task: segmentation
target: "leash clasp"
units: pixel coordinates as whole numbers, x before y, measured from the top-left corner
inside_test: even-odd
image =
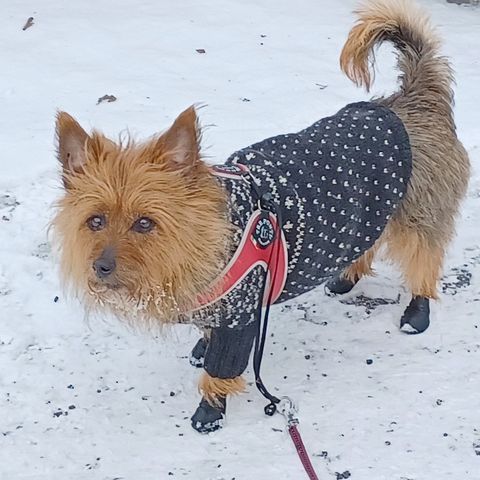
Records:
[[[297,417],[298,407],[296,403],[288,396],[283,396],[285,397],[281,397],[280,401],[277,406],[278,412],[283,415],[287,422],[288,427],[299,424],[299,421]]]

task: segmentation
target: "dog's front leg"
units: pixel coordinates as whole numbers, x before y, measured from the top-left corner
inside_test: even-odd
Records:
[[[245,384],[244,380],[241,375],[234,378],[224,379],[210,376],[206,371],[202,376],[198,386],[202,394],[202,399],[196,411],[191,419],[193,428],[201,433],[210,433],[222,427],[225,416],[226,408],[226,400],[228,395],[240,393],[244,390]]]
[[[212,329],[205,354],[204,365],[205,371],[200,380],[199,389],[203,397],[195,413],[192,417],[192,427],[201,433],[209,433],[221,428],[225,416],[226,406],[226,400],[229,395],[241,393],[245,388],[245,382],[241,375],[247,366],[256,331],[255,324],[233,328],[226,326]]]

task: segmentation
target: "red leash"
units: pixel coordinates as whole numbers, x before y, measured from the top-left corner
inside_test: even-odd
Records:
[[[297,426],[300,422],[296,416],[297,409],[295,405],[289,397],[282,397],[277,407],[278,412],[284,416],[287,422],[287,426],[289,434],[293,442],[306,473],[307,473],[309,480],[318,480],[318,477],[312,464]]]
[[[304,445],[300,434],[298,430],[296,425],[291,425],[288,429],[290,436],[291,437],[303,466],[310,480],[318,480],[318,477],[311,462],[307,451]]]

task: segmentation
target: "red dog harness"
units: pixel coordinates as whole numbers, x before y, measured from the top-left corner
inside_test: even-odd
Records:
[[[283,232],[278,224],[278,218],[271,212],[262,208],[259,200],[259,208],[253,212],[245,228],[239,245],[233,256],[220,275],[218,280],[212,285],[212,293],[200,296],[198,300],[198,309],[206,307],[220,300],[230,292],[259,264],[266,271],[266,281],[262,306],[266,306],[268,302],[273,303],[280,297],[286,282],[288,263],[288,255],[286,242]],[[240,164],[215,166],[210,169],[215,176],[243,181],[247,181],[251,175],[247,167]]]

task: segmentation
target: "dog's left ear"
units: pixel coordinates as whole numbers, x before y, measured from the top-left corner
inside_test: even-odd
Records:
[[[158,146],[164,156],[177,168],[183,168],[195,165],[200,160],[200,130],[197,115],[194,107],[191,106],[177,117],[172,126],[163,134],[158,139]]]
[[[66,112],[58,112],[56,120],[57,158],[62,165],[64,173],[68,175],[73,173],[82,171],[82,168],[86,161],[86,153],[87,143],[90,138],[88,134],[83,129],[75,119]]]

